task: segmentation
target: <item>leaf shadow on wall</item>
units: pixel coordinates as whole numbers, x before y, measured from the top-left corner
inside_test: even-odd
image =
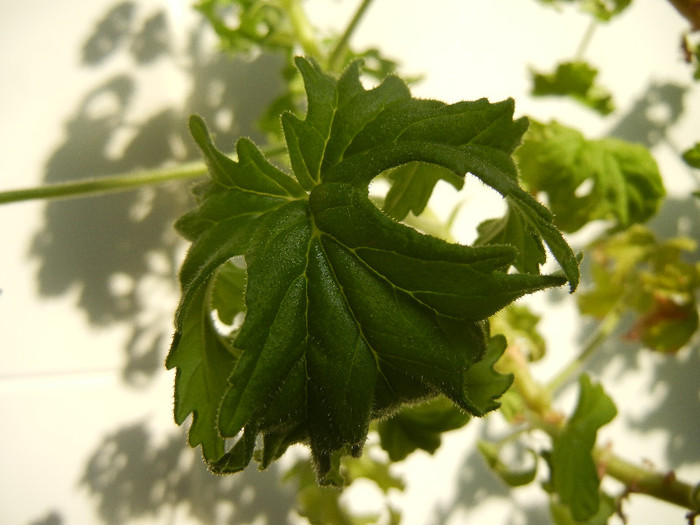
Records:
[[[185,439],[184,431],[171,434],[164,443],[155,443],[145,423],[136,423],[119,429],[104,439],[89,461],[80,483],[97,500],[98,512],[106,525],[121,525],[137,519],[152,518],[175,513],[179,509],[185,510],[190,517],[204,524],[239,524],[256,522],[262,517],[265,523],[285,525],[295,500],[290,486],[280,486],[278,468],[274,465],[266,472],[259,472],[253,467],[233,476],[217,477],[208,472],[198,454],[183,446]]]
[[[196,112],[208,120],[221,148],[230,152],[237,137],[243,134],[256,138],[255,120],[281,88],[279,77],[281,58],[264,54],[252,61],[235,61],[222,54],[212,55],[202,41],[202,29],[194,29],[185,53],[169,48],[167,20],[163,11],[150,15],[139,25],[136,3],[124,2],[110,10],[87,40],[81,56],[85,67],[99,71],[127,58],[131,66],[101,82],[85,95],[65,127],[65,141],[54,151],[46,165],[44,183],[56,183],[159,167],[171,160],[199,160],[186,126],[188,114]],[[125,347],[124,378],[134,384],[147,379],[161,369],[165,344],[170,336],[170,325],[153,330],[153,306],[145,303],[156,278],[163,283],[177,283],[178,256],[184,246],[171,225],[192,203],[186,184],[175,183],[103,196],[50,202],[45,206],[43,226],[34,237],[30,256],[38,262],[38,288],[41,295],[55,297],[77,290],[78,304],[93,326],[106,326],[116,322],[134,323],[132,334]],[[157,108],[145,118],[134,114],[137,100],[161,91],[148,75],[150,65],[178,67],[192,87],[182,105]],[[173,312],[175,304],[169,304],[156,313]]]
[[[449,501],[437,505],[432,514],[431,525],[438,525],[450,522],[475,522],[475,516],[470,515],[469,511],[480,510],[480,506],[488,502],[497,502],[500,509],[499,513],[502,517],[498,523],[507,524],[542,524],[551,522],[544,493],[540,490],[533,490],[533,496],[523,503],[525,498],[513,499],[513,489],[500,479],[488,466],[475,446],[466,451],[458,469],[454,493]],[[497,441],[504,436],[495,434],[491,431],[488,418],[477,423],[481,425],[478,430],[477,440],[492,442]],[[454,521],[457,516],[463,521]],[[532,486],[524,490],[532,490]]]
[[[200,159],[187,130],[187,118],[192,112],[203,116],[216,136],[217,145],[224,151],[232,150],[235,138],[245,134],[260,142],[263,136],[255,131],[255,120],[283,87],[279,77],[284,61],[281,57],[263,54],[249,60],[235,60],[221,53],[212,54],[203,26],[192,29],[181,49],[173,48],[167,16],[163,11],[146,12],[148,3],[120,2],[107,11],[87,38],[81,53],[83,68],[101,79],[86,93],[65,125],[64,139],[47,161],[44,183],[57,183],[158,167],[171,160],[184,161]],[[131,332],[126,342],[122,377],[128,386],[147,386],[164,371],[163,360],[172,329],[172,315],[176,306],[177,270],[184,244],[172,228],[173,221],[193,205],[186,183],[169,184],[108,195],[46,203],[41,228],[34,237],[30,256],[38,265],[37,283],[40,294],[48,298],[76,292],[79,306],[92,326],[126,325]],[[81,484],[96,502],[101,520],[109,525],[186,509],[203,524],[252,522],[256,515],[268,516],[268,523],[285,523],[293,502],[288,491],[278,485],[279,473],[275,468],[261,475],[246,472],[231,478],[214,477],[206,471],[197,451],[188,448],[183,429],[175,429],[166,437],[157,437],[145,424],[138,423],[114,430],[90,456]],[[167,91],[169,77],[153,82],[153,68],[171,71],[185,79],[184,98],[163,106],[161,97],[152,112],[144,113],[138,106],[140,100]],[[57,525],[64,522],[58,510],[51,510],[33,523]],[[222,521],[221,516],[229,514],[232,521]]]

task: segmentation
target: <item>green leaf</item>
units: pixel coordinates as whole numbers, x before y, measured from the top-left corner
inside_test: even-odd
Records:
[[[696,142],[694,146],[688,149],[683,153],[682,157],[685,162],[691,167],[700,169],[700,142]]]
[[[582,10],[590,13],[602,22],[606,22],[622,12],[629,6],[632,0],[582,0],[581,5]]]
[[[530,361],[536,361],[545,356],[546,345],[542,335],[538,332],[537,327],[541,317],[533,313],[528,307],[518,304],[514,304],[500,311],[490,319],[490,323],[492,332],[502,334],[505,336],[510,345],[517,345],[520,353],[525,356]]]
[[[385,176],[393,183],[385,198],[383,211],[396,220],[403,220],[411,212],[416,216],[420,215],[424,210],[435,185],[440,180],[445,180],[451,183],[455,188],[460,189],[463,185],[463,179],[450,170],[431,164],[419,162],[411,162],[388,171]]]
[[[603,317],[616,307],[630,309],[635,319],[632,327],[625,335],[626,340],[639,341],[650,349],[667,353],[677,351],[690,341],[697,330],[699,323],[697,301],[697,291],[700,287],[700,264],[692,264],[684,261],[684,254],[696,251],[696,241],[686,238],[678,238],[659,241],[649,229],[639,224],[624,231],[595,243],[592,248],[591,273],[594,285],[576,297],[582,314]]]
[[[528,228],[526,221],[522,220],[517,212],[509,206],[504,217],[497,219],[490,219],[483,222],[477,228],[478,236],[474,243],[476,245],[511,245],[517,249],[517,256],[512,265],[521,272],[538,274],[541,265],[546,261],[546,252],[541,238],[534,228]]]
[[[587,374],[582,374],[579,383],[579,399],[575,411],[558,437],[554,438],[552,451],[549,457],[552,487],[558,496],[560,502],[568,507],[574,519],[578,521],[588,520],[598,512],[600,503],[599,490],[600,481],[592,452],[597,436],[598,429],[612,420],[616,415],[617,411],[613,401],[609,398],[600,385],[593,384]]]
[[[401,461],[418,448],[432,454],[441,446],[441,433],[460,428],[469,421],[470,416],[462,411],[446,398],[439,397],[418,405],[404,408],[390,418],[380,421],[377,426],[382,448],[387,451],[392,462]]]
[[[538,455],[531,449],[527,449],[527,453],[532,459],[533,465],[528,468],[512,468],[505,464],[500,458],[500,454],[502,446],[486,441],[481,440],[476,444],[480,452],[493,472],[499,476],[505,483],[512,487],[516,487],[526,485],[534,481],[537,471]]]
[[[539,0],[541,4],[553,6],[558,8],[563,4],[577,4],[581,11],[586,12],[592,15],[598,20],[602,22],[606,22],[622,12],[631,2],[631,0]]]
[[[207,289],[206,283],[187,295],[187,302],[183,302],[177,313],[176,322],[176,331],[166,365],[168,369],[177,367],[175,383],[176,389],[174,412],[176,422],[181,425],[190,413],[195,412],[188,435],[190,445],[194,447],[201,444],[204,457],[217,458],[223,456],[225,443],[218,433],[211,430],[217,427],[218,408],[221,398],[228,387],[227,378],[234,362],[233,357],[219,339],[211,326],[207,301],[205,300]]]
[[[285,3],[278,0],[201,0],[193,6],[205,17],[220,39],[221,45],[229,51],[238,52],[248,52],[261,46],[270,49],[287,49],[292,47],[294,43],[293,28],[288,9],[285,7]],[[235,15],[235,22],[231,23],[231,12],[233,8]]]
[[[190,435],[191,444],[202,443],[206,460],[217,470],[234,471],[253,456],[265,467],[295,442],[309,444],[320,481],[336,480],[332,466],[340,454],[360,455],[372,419],[388,416],[404,405],[444,395],[468,414],[481,415],[500,406],[497,400],[513,379],[496,373],[492,365],[506,347],[503,338],[488,339],[487,318],[522,295],[566,282],[563,276],[509,273],[518,251],[512,246],[470,247],[448,243],[396,222],[376,208],[368,196],[369,182],[387,170],[417,162],[439,165],[441,176],[452,178],[472,173],[501,193],[533,229],[539,232],[563,266],[573,289],[578,281],[578,264],[545,208],[519,187],[511,155],[525,130],[526,120],[513,120],[513,101],[492,104],[484,100],[451,104],[412,98],[406,84],[391,76],[371,91],[362,88],[358,63],[337,79],[323,73],[313,61],[296,60],[309,97],[305,119],[286,113],[282,120],[293,176],[271,165],[251,142],[242,138],[236,145],[237,161],[215,149],[201,118],[191,117],[190,129],[209,166],[211,180],[196,190],[198,207],[177,222],[178,229],[193,242],[181,269],[182,299],[176,318],[176,335],[167,365],[178,368],[175,411],[180,422],[192,411],[195,416]],[[215,276],[225,277],[230,259],[242,255],[245,260],[245,316],[229,353],[211,323],[211,307],[230,313],[242,313],[236,286],[230,306],[223,297],[210,298]],[[261,450],[251,452],[252,436],[263,435]],[[226,439],[238,439],[225,455]]]
[[[646,221],[656,213],[665,194],[658,167],[648,150],[642,146],[610,138],[595,140],[587,140],[577,131],[555,122],[549,124],[533,123],[522,146],[516,153],[524,184],[534,192],[546,193],[558,226],[566,231],[574,232],[593,220],[610,220],[612,229],[622,229],[632,224]]]
[[[237,315],[245,312],[244,294],[246,273],[245,269],[231,261],[229,261],[222,265],[216,276],[212,293],[212,310],[216,311],[219,319],[224,323],[228,325],[233,324],[234,319]]]
[[[607,525],[611,517],[618,511],[618,507],[614,499],[605,493],[601,491],[599,496],[600,502],[598,510],[594,515],[587,519],[582,521],[574,519],[569,507],[559,502],[554,498],[550,498],[550,510],[553,521],[556,525]]]
[[[606,115],[612,112],[614,108],[611,94],[595,83],[598,71],[587,63],[579,61],[559,63],[554,73],[543,73],[530,69],[533,83],[532,96],[568,96],[601,114]]]

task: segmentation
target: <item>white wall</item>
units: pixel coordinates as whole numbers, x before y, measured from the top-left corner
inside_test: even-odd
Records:
[[[89,470],[120,454],[133,478],[109,480],[104,473],[90,477],[92,486],[109,487],[102,511],[116,523],[213,523],[213,502],[231,499],[239,505],[238,522],[262,504],[273,524],[292,502],[289,489],[275,489],[275,473],[246,473],[241,481],[212,482],[197,466],[198,457],[165,445],[182,442],[171,420],[172,374],[161,369],[177,295],[172,266],[184,249],[167,227],[167,218],[187,206],[177,188],[166,188],[162,202],[156,192],[55,203],[28,202],[0,207],[0,227],[3,243],[0,271],[0,399],[4,417],[0,440],[0,515],[4,524],[100,523],[100,508],[83,480]],[[207,68],[206,56],[194,55],[186,48],[194,17],[185,1],[140,1],[125,19],[127,28],[110,53],[92,43],[91,51],[102,50],[101,60],[83,50],[116,0],[0,2],[0,190],[99,173],[117,172],[155,163],[169,154],[189,154],[184,121],[190,111],[210,111],[224,87],[216,69]],[[588,22],[573,12],[558,13],[527,0],[410,2],[398,0],[376,0],[357,33],[355,43],[377,45],[401,62],[404,73],[426,75],[414,91],[419,96],[447,100],[516,97],[518,113],[580,126],[593,135],[615,128],[616,119],[602,119],[570,103],[534,100],[528,96],[527,65],[547,69],[572,56]],[[434,457],[418,454],[406,466],[407,494],[391,496],[405,508],[405,524],[482,522],[523,523],[520,510],[537,502],[538,491],[517,491],[513,499],[484,499],[480,486],[495,487],[474,459],[472,443],[483,427],[472,425],[446,437],[444,449]],[[690,70],[679,61],[678,40],[685,23],[665,2],[638,0],[622,18],[597,32],[585,57],[601,68],[600,82],[611,88],[622,114],[631,109],[652,82],[690,85]],[[636,360],[612,359],[612,367],[602,367],[616,402],[640,418],[664,396],[663,387],[652,382],[654,370],[668,365],[647,354]],[[685,94],[686,112],[654,148],[672,194],[681,195],[695,185],[690,172],[678,162],[674,147],[684,148],[700,138],[700,90],[692,85]],[[649,460],[661,468],[675,467],[669,437],[658,430],[648,432],[629,421],[616,421],[604,435],[632,461]],[[580,335],[570,324],[571,303],[552,305],[541,298],[533,304],[550,312],[545,325],[553,342],[553,354],[537,372],[546,377],[570,356]],[[144,23],[162,9],[176,42],[174,49],[150,60],[133,50]],[[683,522],[683,510],[634,496],[627,510],[632,524]],[[341,27],[355,5],[354,1],[309,0],[309,9],[317,24]],[[230,80],[244,94],[264,90],[246,85],[246,65],[237,65]],[[144,489],[152,479],[159,479],[165,494],[154,500],[144,499]],[[233,118],[245,120],[247,102],[238,101]],[[696,396],[685,417],[700,421]],[[697,463],[679,472],[697,480],[700,468]],[[166,504],[177,492],[187,503],[176,507]],[[182,463],[185,474],[167,474],[173,463]],[[460,508],[459,500],[479,503],[476,511]],[[686,353],[682,358],[697,372],[697,359]],[[208,78],[209,84],[194,83],[192,74]],[[156,516],[147,511],[149,503],[161,510]],[[622,367],[634,363],[633,374]],[[474,221],[464,216],[465,229]],[[447,191],[441,198],[455,200]]]

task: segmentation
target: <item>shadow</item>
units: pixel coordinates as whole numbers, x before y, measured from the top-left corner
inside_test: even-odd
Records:
[[[664,138],[669,128],[675,124],[683,113],[685,106],[684,99],[687,89],[676,84],[651,82],[647,87],[645,91],[635,102],[631,108],[615,125],[607,135],[631,142],[638,143],[650,148]]]
[[[211,46],[204,43],[204,28],[194,28],[184,51],[175,52],[169,42],[168,20],[163,10],[150,14],[139,24],[136,2],[117,3],[100,21],[82,50],[83,66],[96,69],[126,54],[136,66],[103,81],[85,95],[65,125],[65,139],[46,162],[45,183],[55,183],[158,167],[174,159],[182,161],[200,159],[187,130],[187,117],[195,111],[208,121],[220,148],[231,152],[235,139],[242,134],[261,141],[263,135],[255,130],[255,122],[269,102],[283,89],[279,76],[283,58],[263,54],[251,61],[235,60],[224,54],[211,52]],[[76,292],[78,305],[93,326],[105,326],[118,322],[131,324],[133,331],[125,346],[124,379],[131,384],[144,383],[160,369],[170,328],[156,327],[152,320],[140,321],[151,306],[152,292],[146,282],[157,277],[171,295],[177,294],[177,272],[183,243],[172,229],[173,222],[193,204],[186,184],[173,183],[109,195],[48,202],[44,208],[43,225],[34,237],[29,256],[38,263],[38,292],[48,298]],[[189,88],[184,100],[176,106],[156,109],[151,115],[134,115],[134,100],[162,90],[142,75],[155,60],[163,60],[179,70]]]
[[[262,54],[250,60],[236,60],[212,50],[203,27],[194,27],[182,46],[172,46],[166,12],[145,12],[145,3],[119,2],[107,11],[88,36],[81,51],[82,65],[98,73],[107,65],[106,76],[83,96],[65,123],[63,139],[46,162],[43,180],[47,184],[98,177],[162,166],[168,162],[198,160],[200,155],[189,135],[186,122],[193,111],[206,118],[219,148],[230,152],[238,135],[247,135],[260,142],[265,136],[254,127],[265,106],[283,90],[280,74],[284,58]],[[32,240],[29,256],[36,264],[38,292],[46,298],[76,293],[77,304],[91,325],[101,327],[119,323],[131,329],[125,345],[122,375],[127,385],[138,386],[152,382],[156,374],[164,373],[163,360],[172,334],[170,324],[179,287],[177,273],[184,244],[172,227],[174,221],[193,205],[187,183],[171,183],[114,194],[46,203],[42,224]],[[262,516],[270,523],[286,524],[295,499],[292,489],[281,485],[275,467],[262,474],[252,470],[230,477],[216,477],[207,471],[197,452],[188,447],[184,430],[158,438],[146,425],[138,423],[121,428],[108,435],[90,457],[80,483],[96,503],[99,515],[106,524],[123,524],[146,517],[186,512],[201,524],[252,523]],[[178,102],[162,106],[162,95],[151,113],[138,108],[139,101],[159,94],[169,86],[155,84],[149,71],[155,63],[174,71],[186,87]],[[64,520],[53,510],[32,525],[58,525]],[[124,62],[129,64],[116,75],[114,66]]]
[[[96,26],[91,36],[86,40],[82,52],[82,63],[86,65],[97,65],[118,50],[129,37],[136,9],[135,3],[127,1],[117,4],[107,12]]]
[[[185,513],[202,524],[238,525],[264,519],[264,523],[284,525],[288,523],[296,500],[291,486],[282,485],[279,481],[280,473],[275,465],[262,473],[251,467],[235,476],[218,477],[208,472],[202,461],[191,449],[182,446],[187,439],[183,431],[170,434],[163,443],[154,443],[146,424],[136,423],[118,430],[105,438],[90,459],[80,483],[96,501],[99,516],[105,525],[119,525],[145,518]]]
[[[431,514],[430,525],[440,525],[451,521],[454,515],[461,511],[468,511],[476,508],[487,500],[497,501],[510,511],[507,515],[507,523],[522,523],[543,524],[551,522],[547,507],[534,506],[526,508],[517,507],[512,498],[513,489],[503,482],[488,466],[478,450],[475,446],[465,450],[465,455],[460,466],[455,484],[455,490],[451,500],[437,505]],[[477,440],[497,441],[499,436],[492,436],[489,431],[487,418],[480,427]],[[546,518],[522,522],[523,515],[530,515],[534,518],[543,516]]]
[[[32,521],[27,525],[62,525],[64,522],[60,514],[55,511],[49,511],[45,517]]]

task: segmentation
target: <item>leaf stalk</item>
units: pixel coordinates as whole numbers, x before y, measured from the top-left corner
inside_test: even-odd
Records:
[[[340,38],[333,49],[329,57],[328,66],[331,71],[336,71],[341,68],[343,55],[347,50],[349,41],[351,37],[368,8],[371,4],[373,0],[363,0],[361,2]]]
[[[555,392],[571,379],[578,370],[599,348],[617,328],[621,319],[626,297],[623,297],[605,316],[601,321],[596,331],[586,344],[578,356],[574,359],[547,384],[546,389],[551,395]]]
[[[0,204],[42,199],[56,199],[80,197],[131,190],[140,187],[160,184],[180,180],[194,179],[205,175],[207,171],[204,162],[192,162],[175,167],[126,173],[107,177],[91,178],[82,180],[0,192]]]

